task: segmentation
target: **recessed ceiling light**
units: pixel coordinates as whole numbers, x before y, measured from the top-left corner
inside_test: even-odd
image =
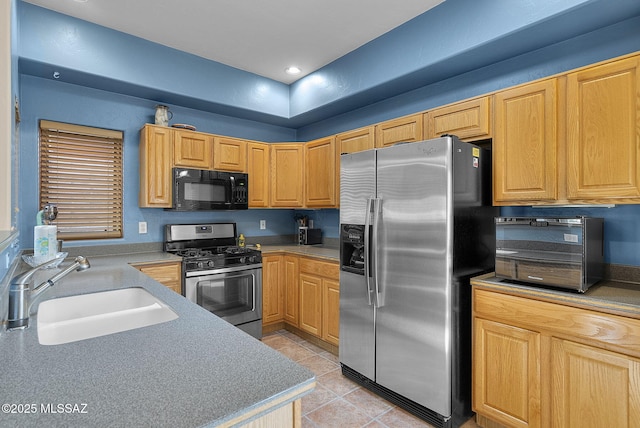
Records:
[[[85,3],[89,0],[74,0],[75,2],[80,3]]]
[[[301,73],[301,69],[298,67],[294,66],[290,66],[285,69],[285,72],[289,74],[294,75]]]

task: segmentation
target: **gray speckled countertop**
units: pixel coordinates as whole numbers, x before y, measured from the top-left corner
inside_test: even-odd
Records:
[[[584,293],[573,291],[542,287],[513,282],[496,277],[494,273],[490,273],[472,279],[473,285],[507,293],[557,303],[615,314],[640,319],[640,284],[626,281],[607,279],[602,280],[592,286]]]
[[[309,392],[316,383],[313,373],[131,267],[129,263],[170,259],[174,256],[161,253],[131,255],[91,257],[91,270],[73,273],[45,292],[39,300],[44,301],[55,297],[135,286],[143,287],[170,306],[180,317],[175,320],[148,327],[62,345],[46,346],[39,344],[37,334],[37,314],[32,316],[30,328],[22,331],[2,332],[0,339],[1,369],[0,404],[15,404],[18,410],[30,406],[34,414],[0,412],[0,426],[38,427],[42,426],[125,427],[184,427],[217,426],[257,408],[291,395],[285,404]],[[68,409],[87,413],[43,413],[43,409],[56,409],[59,404],[79,405]],[[51,275],[54,271],[48,270],[35,277],[36,283]]]
[[[300,255],[326,259],[332,261],[339,261],[339,248],[331,247],[320,245],[305,245],[283,244],[281,245],[264,245],[260,248],[263,254],[267,254],[277,252],[285,252],[294,253]]]

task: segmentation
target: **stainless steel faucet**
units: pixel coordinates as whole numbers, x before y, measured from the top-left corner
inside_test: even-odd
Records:
[[[33,302],[41,293],[70,273],[75,270],[82,271],[90,268],[90,263],[84,256],[77,256],[72,264],[68,267],[40,284],[32,290],[29,287],[33,276],[37,271],[46,266],[51,264],[53,260],[50,260],[24,273],[12,278],[9,293],[9,307],[7,323],[7,330],[22,329],[28,327],[30,310]]]

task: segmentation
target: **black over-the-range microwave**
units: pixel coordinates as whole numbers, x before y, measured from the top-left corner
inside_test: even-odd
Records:
[[[168,210],[183,211],[234,210],[248,209],[248,174],[244,173],[182,168],[173,168],[173,206]]]

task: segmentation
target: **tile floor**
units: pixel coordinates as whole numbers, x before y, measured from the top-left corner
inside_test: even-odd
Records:
[[[285,330],[281,330],[263,336],[263,342],[300,364],[315,372],[317,381],[315,391],[302,398],[302,428],[330,428],[334,427],[345,428],[355,427],[380,428],[394,428],[431,427],[431,425],[417,418],[356,384],[342,375],[337,357],[326,351]],[[462,426],[465,428],[478,428],[474,421],[470,420]]]

